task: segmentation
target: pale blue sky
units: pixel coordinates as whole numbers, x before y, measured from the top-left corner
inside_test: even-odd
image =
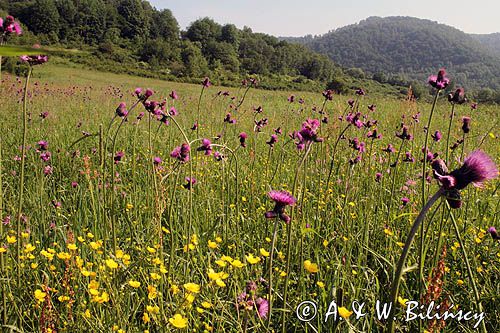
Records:
[[[428,19],[453,26],[468,33],[485,33],[500,32],[500,0],[472,0],[468,1],[460,0],[414,0],[410,1],[384,0],[305,0],[301,1],[271,0],[149,0],[157,9],[166,8],[171,9],[183,29],[191,22],[199,18],[208,16],[220,23],[233,23],[239,27],[248,26],[256,32],[263,32],[278,36],[302,36],[308,34],[321,34],[333,29],[357,22],[370,16],[411,16]]]

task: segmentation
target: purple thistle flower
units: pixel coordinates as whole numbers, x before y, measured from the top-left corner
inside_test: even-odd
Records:
[[[45,151],[48,149],[48,145],[47,141],[42,140],[37,143],[39,147],[40,150]]]
[[[77,182],[73,181],[71,184],[71,185],[73,188],[77,188],[79,184]]]
[[[405,125],[403,125],[401,131],[401,133],[396,133],[396,137],[397,137],[403,140],[412,140],[412,138],[413,138],[411,134],[409,134],[409,130],[407,126]]]
[[[211,142],[210,140],[205,138],[205,139],[202,140],[202,145],[196,149],[198,150],[196,151],[204,151],[207,156],[211,155],[212,153]]]
[[[471,103],[470,107],[472,111],[473,110],[476,110],[478,105],[477,103]]]
[[[258,314],[260,318],[267,318],[267,317],[269,310],[269,302],[265,299],[259,297],[256,301],[257,311]]]
[[[355,101],[353,99],[349,99],[347,103],[348,103],[349,107],[352,108],[354,107]]]
[[[293,103],[295,101],[295,97],[294,95],[290,95],[287,99],[287,100],[289,103]]]
[[[266,143],[267,144],[272,148],[273,148],[275,143],[277,143],[278,138],[276,134],[272,134],[270,138]]]
[[[412,163],[415,162],[415,158],[412,156],[411,152],[406,152],[405,155],[405,159],[404,157],[403,162],[408,162]]]
[[[467,98],[465,96],[465,92],[463,88],[458,88],[454,93],[450,93],[448,96],[448,101],[453,104],[463,104],[467,102]]]
[[[245,132],[241,132],[238,137],[239,137],[239,139],[241,147],[245,148],[246,147],[246,143],[247,135]]]
[[[162,159],[159,157],[154,157],[153,160],[154,165],[158,165],[162,164]]]
[[[134,94],[138,97],[140,97],[142,92],[142,88],[138,87],[134,90]]]
[[[196,185],[197,181],[194,177],[192,178],[186,177],[185,179],[187,183],[183,185],[184,188],[189,190],[190,189]]]
[[[194,131],[198,129],[198,124],[196,121],[190,129]]]
[[[153,95],[154,93],[154,91],[153,90],[148,88],[148,90],[147,88],[144,94],[145,99],[147,99]]]
[[[275,134],[279,135],[282,134],[282,130],[281,127],[279,127],[273,130]]]
[[[44,175],[51,175],[53,172],[53,167],[49,165],[45,166],[43,171]]]
[[[367,134],[367,138],[370,138],[374,140],[377,139],[381,139],[382,137],[382,136],[380,133],[379,135],[376,128],[373,130],[368,132]]]
[[[498,170],[495,163],[493,161],[487,154],[479,150],[478,150],[471,153],[464,161],[463,165],[458,169],[451,172],[450,175],[455,178],[456,182],[455,189],[461,190],[471,183],[477,187],[481,187],[484,182],[496,178],[498,175]]]
[[[274,218],[279,217],[283,222],[290,223],[290,217],[284,213],[286,206],[293,206],[296,202],[296,198],[292,196],[289,192],[284,190],[282,191],[273,190],[268,193],[268,196],[275,202],[275,206],[272,211],[265,212],[265,218]]]
[[[47,111],[45,111],[39,114],[40,118],[45,119],[49,116],[49,112]]]
[[[22,62],[28,63],[30,66],[39,65],[45,63],[48,61],[48,56],[44,55],[24,55],[19,57]]]
[[[435,130],[437,131],[433,134],[431,134],[431,136],[435,142],[439,142],[442,138],[442,134],[439,130]]]
[[[329,89],[324,91],[323,92],[322,94],[325,99],[330,101],[333,100],[333,94],[334,94],[332,90]]]
[[[169,115],[173,117],[173,116],[177,116],[178,114],[178,112],[175,107],[172,106],[169,111]]]
[[[359,155],[354,158],[349,160],[349,163],[351,166],[359,163],[360,161],[361,163],[361,155]]]
[[[188,162],[190,157],[189,154],[190,150],[190,146],[186,143],[183,143],[182,145],[175,148],[174,149],[170,154],[171,158],[175,158],[181,162]]]
[[[169,97],[173,100],[177,100],[178,99],[178,95],[175,90],[172,90],[170,94],[169,93]]]
[[[381,150],[387,153],[394,153],[395,151],[395,149],[393,145],[391,144],[387,144],[389,145],[385,148]]]
[[[137,117],[137,120],[142,120],[143,116],[144,118],[145,113],[144,112],[140,112]]]
[[[114,159],[114,163],[117,164],[121,161],[124,155],[124,152],[123,151],[119,151],[115,154]]]
[[[462,117],[462,129],[464,133],[469,133],[470,131],[471,118],[469,117]]]
[[[400,200],[402,201],[402,205],[405,206],[410,202],[409,198],[405,197],[404,197]]]
[[[117,108],[116,111],[116,115],[120,117],[126,117],[128,114],[128,110],[126,108],[126,104],[123,102],[121,102]]]
[[[446,72],[444,68],[443,68],[441,69],[440,69],[437,75],[431,75],[428,79],[428,83],[433,87],[439,90],[445,89],[448,85],[449,85],[450,81],[446,76]]]
[[[376,110],[376,105],[370,104],[372,105],[368,105],[368,109],[373,112]]]
[[[202,84],[204,88],[208,88],[212,85],[208,77],[206,77],[202,82]]]
[[[378,172],[377,172],[375,176],[375,180],[376,182],[380,182],[382,178],[382,173]]]
[[[497,232],[496,228],[492,226],[488,229],[488,233],[490,233],[491,237],[495,240],[500,240],[500,236]]]
[[[302,124],[302,128],[299,132],[295,133],[295,137],[299,140],[296,144],[298,149],[300,150],[304,148],[306,144],[314,142],[323,142],[323,138],[319,138],[317,131],[319,128],[320,122],[316,119],[308,119]]]
[[[360,96],[364,96],[366,94],[364,90],[360,88],[358,88],[355,92],[356,95]]]
[[[51,157],[51,153],[49,151],[45,151],[40,154],[41,161],[45,162],[49,161]]]
[[[213,157],[214,155],[215,160],[218,161],[222,161],[224,159],[224,155],[217,151],[215,151]]]

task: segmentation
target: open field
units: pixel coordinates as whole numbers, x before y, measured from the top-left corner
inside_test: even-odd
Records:
[[[389,302],[396,267],[409,232],[424,203],[440,188],[427,162],[424,196],[422,192],[423,150],[431,103],[369,95],[333,96],[332,101],[319,93],[277,92],[255,89],[250,81],[239,89],[176,83],[55,66],[49,63],[34,68],[27,95],[26,154],[22,158],[24,79],[3,73],[0,91],[0,185],[2,325],[5,332],[163,332],[179,330],[202,332],[348,332],[380,332],[389,326],[387,320],[377,320],[375,302]],[[456,306],[452,309],[485,313],[484,321],[448,319],[444,332],[500,331],[500,243],[487,232],[492,225],[500,228],[498,178],[477,189],[471,185],[461,190],[462,208],[449,210],[445,198],[437,200],[410,248],[395,310],[397,330],[405,332],[432,331],[443,324],[438,320],[405,320],[408,301]],[[446,160],[450,171],[460,167],[468,153],[480,149],[500,163],[500,107],[493,105],[457,105],[450,124],[451,105],[444,96],[436,104],[429,133],[442,132],[440,141],[428,136],[429,151]],[[134,93],[135,87],[150,88],[155,92],[148,100],[166,101],[162,116],[152,115]],[[297,201],[283,212],[268,195],[271,190],[288,190]],[[302,301],[315,301],[318,314],[309,322],[300,321],[295,310]],[[352,301],[365,302],[365,317],[355,318]],[[463,116],[472,117],[470,133],[462,133]],[[325,317],[334,299],[338,305],[338,317]],[[120,102],[125,102],[128,116],[115,115]],[[190,151],[171,152],[189,140]],[[400,138],[404,122],[412,140]],[[302,136],[288,136],[303,127]],[[383,137],[368,138],[376,130]],[[446,148],[463,139],[454,150]],[[382,151],[391,143],[394,152]],[[304,125],[307,118],[321,120]],[[174,89],[179,99],[168,96]],[[274,133],[278,142],[269,141]]]

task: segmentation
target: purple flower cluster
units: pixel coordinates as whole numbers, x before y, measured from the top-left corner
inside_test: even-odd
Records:
[[[319,128],[320,123],[318,119],[308,119],[302,124],[302,128],[297,132],[292,133],[293,138],[298,140],[296,143],[297,149],[301,150],[305,148],[306,145],[315,142],[323,142],[324,139],[319,137],[317,132]]]
[[[20,60],[30,65],[30,66],[39,65],[47,62],[48,60],[48,56],[44,55],[22,55],[24,56],[20,56]]]
[[[246,286],[245,291],[238,295],[237,300],[236,307],[238,310],[242,309],[250,312],[255,309],[257,314],[259,318],[263,319],[267,318],[269,310],[269,303],[267,299],[258,296],[258,287],[257,283],[253,281],[249,281]],[[265,285],[265,280],[261,278],[260,282]]]
[[[263,118],[258,121],[254,121],[255,124],[254,129],[257,132],[261,132],[263,127],[266,127],[264,126],[268,125],[268,120],[267,118]]]
[[[396,133],[396,137],[400,138],[402,140],[408,140],[408,141],[412,140],[413,137],[410,133],[409,135],[409,130],[407,126],[402,124],[401,133]]]
[[[190,146],[186,143],[184,143],[180,146],[175,147],[173,151],[170,154],[171,157],[176,159],[184,163],[189,161],[190,157],[189,152],[190,154]]]
[[[12,34],[18,35],[22,35],[22,30],[20,24],[16,21],[15,21],[14,17],[9,15],[4,19],[0,17],[0,39],[2,36],[8,36]]]

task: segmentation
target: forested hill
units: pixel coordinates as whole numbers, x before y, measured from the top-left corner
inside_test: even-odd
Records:
[[[486,34],[471,34],[470,36],[475,39],[495,53],[500,56],[500,32],[496,33]]]
[[[371,17],[358,23],[335,30],[320,36],[308,36],[300,38],[283,38],[287,40],[305,45],[313,50],[327,55],[336,62],[346,67],[359,68],[383,81],[384,77],[397,75],[406,78],[422,79],[440,67],[445,67],[454,74],[455,81],[459,82],[469,88],[487,87],[496,90],[500,90],[500,55],[491,50],[499,47],[499,35],[472,36],[452,27],[427,20],[409,17]]]
[[[268,84],[270,88],[300,88],[308,84],[316,85],[314,89],[321,89],[334,78],[344,77],[340,66],[336,65],[326,56],[311,51],[304,46],[281,41],[275,37],[254,32],[249,28],[238,29],[232,24],[221,25],[208,18],[199,19],[191,24],[185,31],[181,31],[173,13],[169,9],[157,10],[148,1],[134,0],[0,0],[0,15],[11,14],[22,23],[26,33],[17,41],[21,43],[38,42],[42,44],[54,44],[90,51],[86,55],[74,60],[85,62],[100,69],[138,71],[144,74],[163,74],[172,78],[197,78],[210,75],[216,83],[227,84],[234,82],[240,83],[243,76],[250,75],[260,75],[268,77],[264,84]]]

